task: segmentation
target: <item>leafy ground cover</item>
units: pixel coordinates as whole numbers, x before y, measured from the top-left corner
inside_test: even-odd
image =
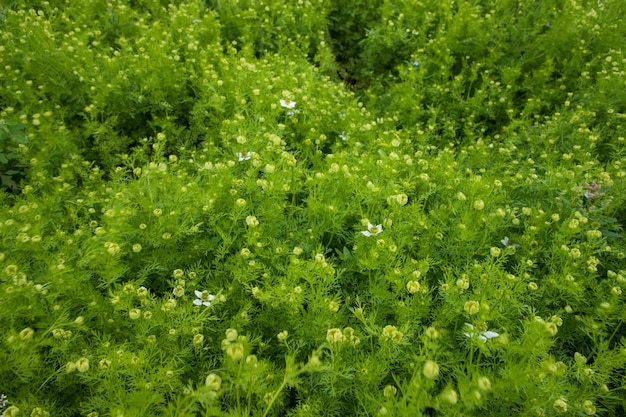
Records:
[[[66,1],[19,1],[0,8],[0,297],[0,405],[5,416],[482,416],[620,415],[626,413],[625,243],[626,207],[626,8],[621,0],[525,2],[521,0],[397,1],[346,0]]]

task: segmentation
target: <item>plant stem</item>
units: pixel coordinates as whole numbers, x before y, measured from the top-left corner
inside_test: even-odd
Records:
[[[280,386],[275,393],[272,393],[272,397],[262,417],[266,417],[268,414],[272,406],[276,399],[287,383],[287,377],[286,375]]]

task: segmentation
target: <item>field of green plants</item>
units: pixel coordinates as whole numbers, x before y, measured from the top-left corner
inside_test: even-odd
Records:
[[[625,416],[626,412],[626,4],[623,0],[20,0],[0,7],[0,412],[4,417],[283,416]]]

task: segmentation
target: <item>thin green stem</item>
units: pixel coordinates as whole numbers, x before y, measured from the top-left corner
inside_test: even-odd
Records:
[[[610,343],[613,338],[614,338],[621,326],[623,322],[624,321],[620,321],[615,328],[613,332],[609,338],[608,337],[607,343]]]
[[[471,372],[473,365],[473,357],[474,349],[472,348],[470,348],[468,364],[467,368],[469,369],[467,370]]]
[[[275,393],[272,393],[272,397],[262,417],[266,417],[268,414],[276,399],[282,390],[283,390],[287,383],[287,377],[286,375],[281,384]]]
[[[241,401],[240,394],[241,376],[241,372],[243,364],[242,360],[239,364],[237,371],[237,380],[236,389],[237,409],[239,411],[241,411]]]
[[[296,198],[295,175],[295,165],[291,170],[291,183],[293,187],[292,196],[292,207],[294,207],[295,209],[296,203]]]

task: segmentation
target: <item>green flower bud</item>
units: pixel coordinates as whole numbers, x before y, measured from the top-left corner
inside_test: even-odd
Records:
[[[209,374],[206,378],[205,383],[208,388],[213,391],[219,391],[222,381],[220,377],[218,375],[214,374]]]
[[[423,374],[426,378],[431,379],[435,379],[439,374],[439,367],[437,363],[431,360],[427,360],[424,365]]]
[[[89,361],[87,358],[81,357],[75,364],[75,366],[78,371],[82,373],[87,372],[89,369]]]

